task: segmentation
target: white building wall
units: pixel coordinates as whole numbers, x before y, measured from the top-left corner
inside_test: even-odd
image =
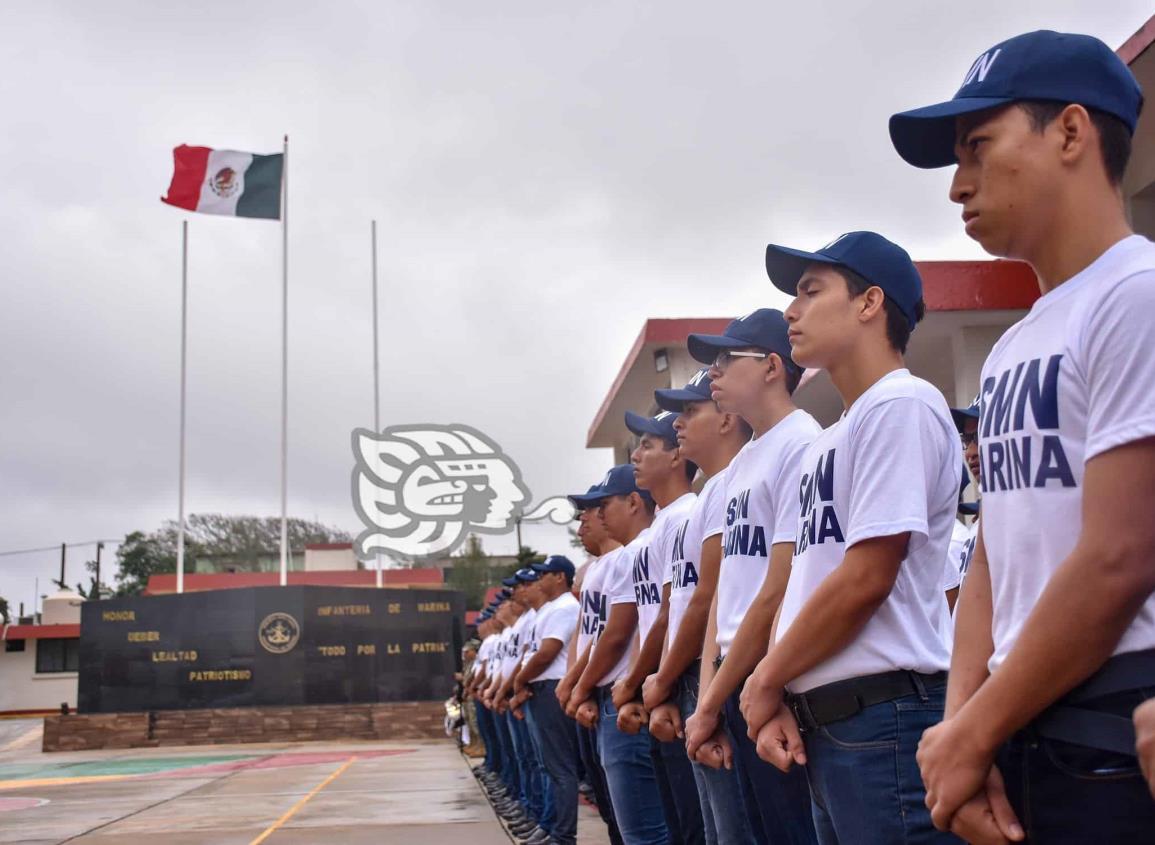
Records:
[[[58,710],[61,703],[66,701],[74,710],[77,705],[78,674],[74,672],[41,674],[35,674],[37,640],[27,639],[24,652],[8,652],[0,645],[0,713],[33,710]]]
[[[305,549],[304,571],[348,571],[357,569],[357,561],[352,549]]]

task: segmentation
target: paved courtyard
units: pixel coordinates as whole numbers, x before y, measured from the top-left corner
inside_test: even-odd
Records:
[[[0,843],[114,845],[163,842],[169,845],[288,845],[292,843],[350,843],[415,842],[421,845],[509,845],[510,839],[494,815],[466,762],[451,742],[368,742],[211,746],[42,754],[39,720],[0,720]],[[601,845],[609,841],[593,807],[582,805],[578,840],[583,845]]]

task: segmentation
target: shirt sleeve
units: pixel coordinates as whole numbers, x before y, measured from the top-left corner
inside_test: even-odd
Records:
[[[632,574],[633,570],[633,560],[636,549],[630,549],[619,554],[606,574],[606,579],[603,585],[603,594],[609,597],[609,604],[636,603]]]
[[[851,456],[850,506],[845,540],[847,548],[866,539],[911,533],[910,548],[915,550],[928,540],[929,533],[929,514],[928,499],[938,480],[943,464],[942,448],[944,439],[941,422],[924,402],[912,397],[901,397],[887,400],[867,410],[850,440]]]
[[[563,644],[568,641],[576,628],[580,609],[578,603],[567,603],[552,610],[539,631],[539,642],[543,642],[547,639],[553,639],[560,640]]]
[[[801,474],[801,461],[807,445],[801,441],[792,445],[789,450],[783,450],[777,473],[769,475],[774,481],[773,487],[767,491],[773,510],[773,525],[767,526],[772,535],[771,545],[786,542],[795,543],[800,513],[799,487]]]
[[[711,486],[704,509],[702,520],[703,529],[702,536],[703,541],[724,532],[726,481],[724,476],[715,484]]]
[[[1155,335],[1151,322],[1155,309],[1155,270],[1131,275],[1108,290],[1088,318],[1086,333],[1083,337],[1084,372],[1089,391],[1085,461],[1114,448],[1155,435]]]

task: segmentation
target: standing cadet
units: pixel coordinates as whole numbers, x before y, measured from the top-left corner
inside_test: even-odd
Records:
[[[612,566],[613,557],[620,552],[621,546],[607,534],[597,508],[600,485],[593,485],[587,493],[568,496],[578,513],[579,523],[578,536],[587,552],[595,557],[579,572],[580,586],[579,599],[580,613],[570,650],[571,661],[565,676],[557,687],[556,696],[564,709],[569,704],[573,689],[587,664],[591,645],[599,629],[603,597],[601,586],[607,567]],[[596,723],[588,726],[575,721],[579,751],[588,782],[593,790],[598,810],[609,831],[611,845],[622,845],[622,839],[614,817],[611,799],[598,748]]]
[[[553,805],[545,812],[551,839],[560,845],[575,845],[577,832],[578,766],[577,738],[574,721],[566,715],[555,695],[555,690],[565,671],[568,643],[577,623],[579,607],[571,592],[575,570],[571,561],[561,555],[550,555],[541,563],[530,566],[537,577],[527,588],[528,600],[537,613],[533,625],[525,663],[515,679],[515,702],[524,711],[539,759],[549,783],[546,799]]]
[[[805,761],[811,791],[814,820],[820,843],[919,843],[956,841],[932,826],[914,752],[923,730],[941,720],[950,654],[943,634],[950,625],[942,575],[957,506],[960,475],[958,440],[943,396],[932,384],[911,375],[902,362],[908,339],[924,310],[920,275],[905,251],[874,232],[852,232],[813,253],[770,245],[766,266],[773,284],[796,297],[785,312],[794,359],[802,366],[826,369],[846,409],[840,420],[820,433],[805,452],[795,490],[801,504],[793,569],[777,622],[774,643],[746,685],[741,705],[760,754],[784,769]]]
[[[651,712],[650,730],[661,738],[684,737],[683,724],[697,708],[700,682],[705,687],[713,675],[713,664],[702,665],[701,655],[720,567],[726,468],[750,439],[751,429],[739,416],[722,412],[711,398],[711,382],[707,369],[700,370],[683,389],[656,390],[655,399],[661,409],[679,414],[674,424],[680,451],[686,460],[695,462],[707,478],[701,492],[676,530],[671,559],[671,579],[666,650],[658,670],[646,680],[643,691],[645,708]],[[707,845],[747,845],[755,841],[742,800],[740,783],[733,768],[715,768],[693,761]]]
[[[631,455],[637,486],[650,493],[658,510],[649,531],[648,542],[636,551],[632,564],[633,588],[638,611],[639,649],[625,677],[614,684],[613,699],[619,710],[619,726],[631,732],[648,723],[648,716],[635,722],[632,712],[642,712],[641,687],[647,676],[657,669],[666,641],[671,583],[670,560],[675,534],[697,498],[690,487],[698,467],[681,456],[674,427],[675,415],[665,410],[652,418],[626,412],[625,425],[640,441]],[[704,841],[703,821],[693,770],[683,742],[675,738],[663,741],[651,735],[651,756],[662,799],[670,845],[701,845]]]
[[[984,512],[978,542],[960,598],[946,722],[925,734],[918,755],[936,825],[953,828],[1001,803],[1003,783],[1030,842],[1151,842],[1155,807],[1138,770],[1129,718],[1134,707],[1155,692],[1155,522],[1150,513],[1155,471],[1155,246],[1131,231],[1121,186],[1143,97],[1129,69],[1105,44],[1088,36],[1041,31],[1018,36],[993,47],[975,61],[953,100],[891,117],[890,134],[901,157],[920,168],[956,165],[949,198],[962,206],[966,232],[991,254],[1028,262],[1036,272],[1042,296],[993,348],[982,370],[980,436]]]
[[[662,804],[651,759],[648,730],[644,728],[633,734],[622,731],[618,724],[618,711],[612,699],[612,684],[626,675],[636,643],[638,613],[633,589],[632,562],[638,549],[648,543],[648,527],[653,520],[654,502],[648,493],[637,487],[633,467],[628,464],[613,467],[598,489],[598,509],[609,536],[624,544],[605,568],[602,584],[601,621],[586,666],[575,686],[566,712],[572,709],[587,725],[597,722],[600,759],[605,770],[616,821],[626,845],[664,845],[668,839]]]
[[[740,415],[753,430],[753,437],[732,460],[726,472],[722,520],[707,530],[724,529],[722,557],[715,609],[716,647],[705,653],[721,661],[687,726],[687,749],[701,762],[717,764],[733,750],[733,762],[742,785],[750,828],[759,842],[808,844],[815,841],[806,776],[802,771],[782,772],[759,759],[739,708],[739,695],[746,679],[768,647],[771,628],[790,574],[798,516],[797,480],[802,453],[821,429],[814,418],[794,405],[791,396],[803,373],[791,358],[786,322],[780,311],[764,308],[731,322],[722,336],[691,334],[687,345],[694,359],[711,365],[712,395],[722,410]]]

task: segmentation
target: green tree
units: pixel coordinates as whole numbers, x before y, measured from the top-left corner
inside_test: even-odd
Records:
[[[242,568],[247,562],[254,567],[259,558],[277,553],[280,542],[280,519],[276,517],[232,516],[220,514],[194,514],[187,518],[185,536],[185,571],[187,575],[198,556],[226,556],[238,562]],[[137,531],[128,534],[117,550],[117,596],[136,595],[143,591],[152,575],[176,573],[178,527],[175,520],[168,520],[156,531],[148,533]],[[289,549],[302,549],[306,544],[349,542],[351,537],[345,532],[316,522],[292,518],[287,525]]]
[[[462,553],[451,558],[453,564],[447,578],[447,585],[464,593],[466,607],[470,609],[479,608],[483,604],[486,592],[491,585],[492,575],[489,563],[489,556],[484,552],[480,538],[471,534],[467,539]]]
[[[545,556],[530,547],[524,545],[520,547],[516,557],[518,562],[517,569],[525,568],[534,563],[540,563],[545,560]]]
[[[0,618],[5,623],[9,622],[9,604],[7,599],[1,596],[0,597]]]

